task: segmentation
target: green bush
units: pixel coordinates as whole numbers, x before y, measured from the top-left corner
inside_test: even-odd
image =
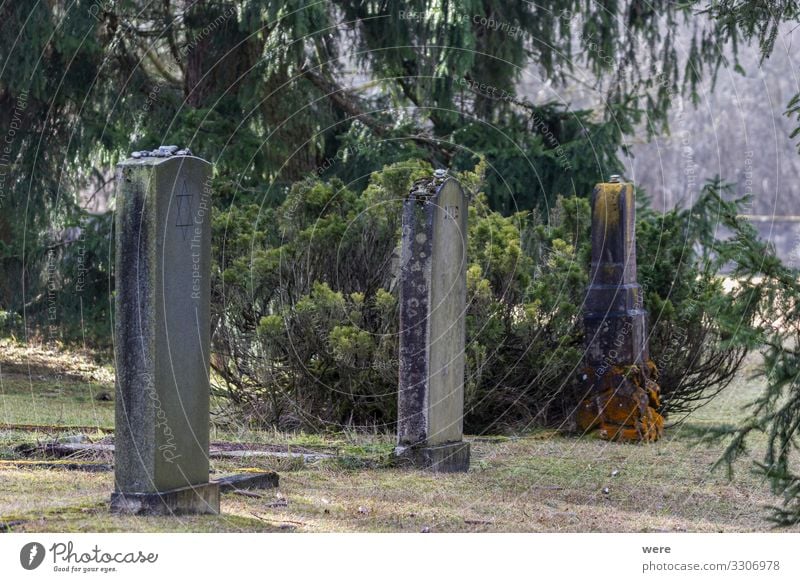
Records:
[[[401,204],[414,180],[429,174],[432,168],[421,162],[402,162],[373,173],[365,190],[358,194],[336,179],[326,183],[312,179],[294,184],[283,203],[270,209],[247,203],[216,214],[215,249],[220,267],[214,282],[214,366],[224,380],[222,389],[255,424],[316,430],[346,426],[392,430],[396,412],[397,368],[397,274]],[[505,216],[491,210],[481,189],[484,165],[457,176],[473,195],[469,213],[465,425],[469,433],[519,431],[534,426],[568,426],[574,407],[581,397],[577,380],[584,346],[582,307],[588,280],[590,209],[586,198],[558,198],[548,214],[532,211]],[[642,198],[637,226],[639,270],[651,316],[651,353],[660,369],[665,413],[688,411],[727,385],[748,347],[732,330],[729,322],[740,315],[741,297],[722,293],[719,266],[712,258],[713,203],[722,185],[710,184],[692,210],[655,213]]]
[[[396,300],[393,278],[402,202],[410,182],[430,172],[428,167],[418,162],[398,164],[373,175],[364,193],[353,192],[337,180],[324,183],[311,179],[294,184],[282,205],[260,212],[256,204],[232,208],[219,214],[215,221],[215,248],[223,268],[216,279],[214,291],[216,368],[225,380],[225,391],[258,423],[319,429],[332,425],[352,424],[381,426],[394,417],[397,373]]]
[[[747,338],[755,324],[753,310],[748,310],[746,297],[725,291],[722,272],[733,264],[717,252],[719,244],[714,237],[722,220],[720,215],[722,195],[730,196],[730,189],[718,181],[711,181],[704,187],[696,204],[688,209],[656,213],[645,205],[640,209],[637,227],[638,276],[644,292],[650,321],[649,337],[651,357],[658,367],[662,398],[661,414],[676,416],[687,413],[711,399],[729,384],[748,352],[755,344]],[[729,235],[754,241],[758,235],[739,222],[730,229]]]

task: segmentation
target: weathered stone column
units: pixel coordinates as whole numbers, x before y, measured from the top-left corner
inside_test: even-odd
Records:
[[[115,489],[110,508],[116,512],[150,514],[219,513],[219,486],[209,483],[209,392],[211,187],[211,164],[172,145],[149,152],[134,152],[133,157],[119,164],[117,172],[115,339],[116,379]]]
[[[580,405],[577,415],[578,426],[584,431],[599,429],[601,438],[631,441],[651,441],[659,438],[663,428],[663,419],[656,409],[659,405],[659,388],[655,381],[657,372],[648,352],[646,328],[646,318],[641,287],[637,283],[635,228],[635,198],[633,186],[613,176],[610,182],[598,184],[592,194],[592,226],[590,284],[587,293],[584,319],[586,336],[585,369],[583,376],[588,395]]]
[[[397,457],[413,466],[445,472],[469,470],[469,444],[462,441],[464,403],[467,230],[468,199],[458,182],[439,170],[434,178],[417,182],[404,203],[401,252],[400,295],[400,337]]]

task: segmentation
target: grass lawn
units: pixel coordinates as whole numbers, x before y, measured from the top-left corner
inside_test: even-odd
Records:
[[[108,435],[101,429],[113,427],[113,402],[96,398],[104,393],[113,397],[113,372],[85,355],[22,349],[6,342],[0,346],[0,528],[16,532],[129,531],[166,532],[180,531],[423,532],[524,532],[769,531],[772,525],[764,519],[766,506],[778,502],[761,478],[750,473],[749,462],[741,462],[732,482],[722,470],[710,471],[722,445],[698,444],[691,434],[704,427],[736,422],[743,417],[742,406],[763,388],[760,381],[751,380],[754,358],[729,390],[690,417],[684,425],[669,429],[662,441],[651,445],[623,445],[587,438],[564,437],[552,431],[539,431],[515,437],[468,436],[472,444],[472,466],[468,474],[438,475],[390,467],[388,462],[393,443],[392,435],[335,434],[323,436],[213,428],[212,441],[266,443],[291,449],[332,453],[336,456],[306,463],[299,459],[271,458],[212,461],[212,471],[225,474],[251,467],[274,469],[280,473],[280,489],[258,491],[259,498],[233,493],[223,494],[221,516],[154,518],[111,516],[106,509],[114,478],[111,472],[87,472],[20,464],[19,446],[81,433],[96,441]],[[761,443],[753,442],[756,455]],[[39,430],[27,425],[49,426]]]

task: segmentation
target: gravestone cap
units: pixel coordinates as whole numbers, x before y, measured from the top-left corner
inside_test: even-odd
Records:
[[[131,158],[138,159],[150,157],[165,158],[176,156],[192,156],[192,152],[188,147],[184,148],[174,145],[163,146],[163,145],[158,148],[153,150],[149,150],[135,151],[131,153]]]

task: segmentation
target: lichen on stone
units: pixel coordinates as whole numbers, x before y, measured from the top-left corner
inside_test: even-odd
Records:
[[[664,418],[656,411],[660,404],[660,389],[654,378],[657,378],[657,370],[653,361],[649,361],[642,367],[635,365],[615,365],[599,378],[594,368],[587,368],[584,373],[587,382],[592,385],[592,395],[582,401],[576,415],[576,420],[580,429],[585,432],[597,430],[599,438],[628,442],[651,442],[659,439],[663,434]]]
[[[422,203],[426,203],[435,196],[438,190],[447,178],[449,174],[444,170],[436,170],[433,175],[415,181],[409,191],[408,197],[416,200]]]

